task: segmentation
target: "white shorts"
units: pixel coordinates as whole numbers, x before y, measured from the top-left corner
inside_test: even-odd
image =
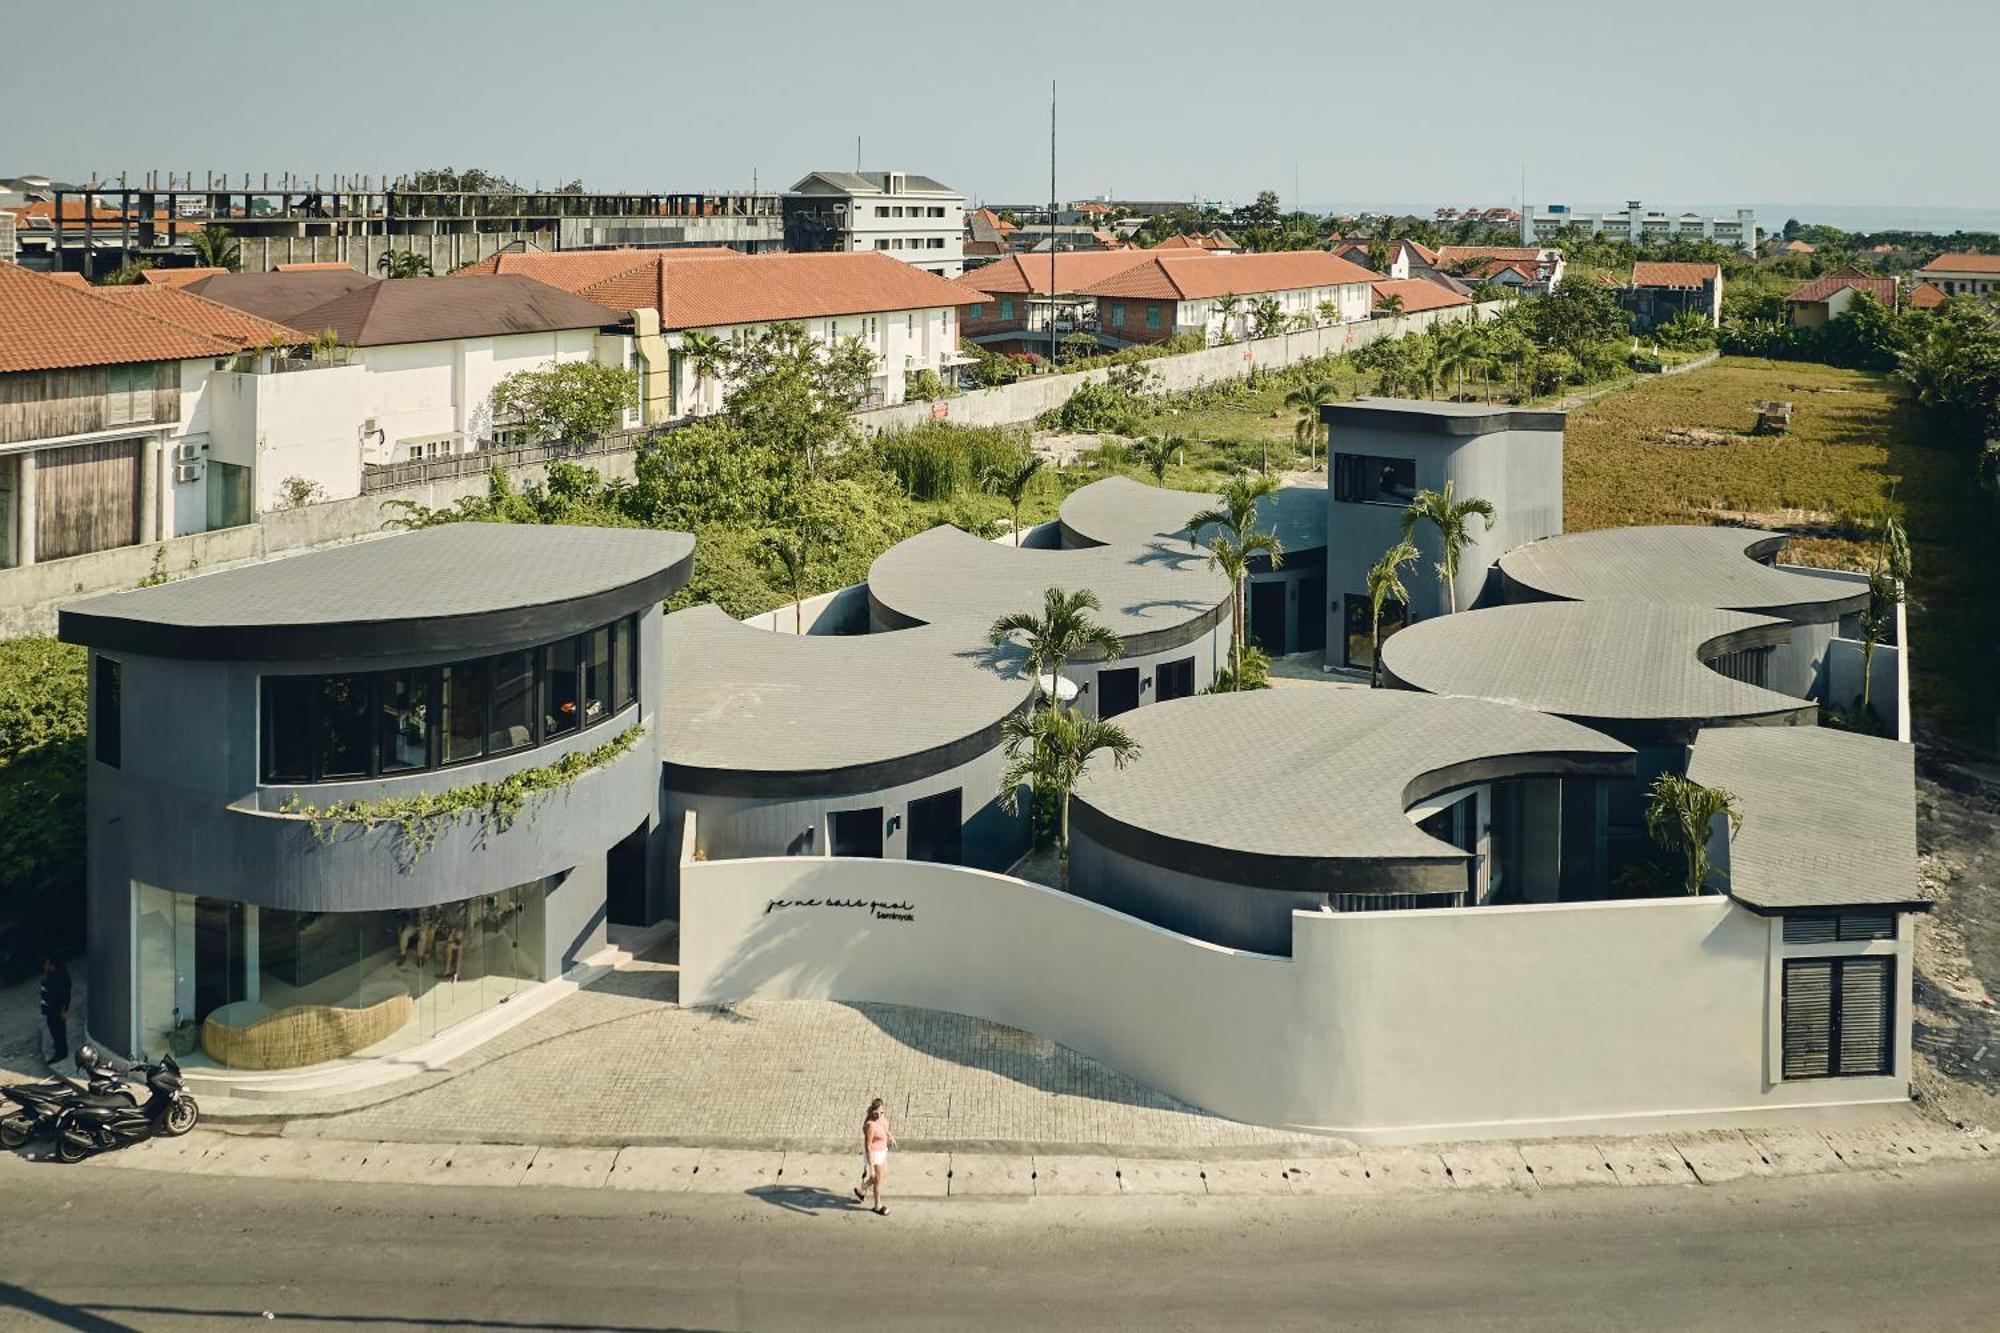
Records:
[[[888,1154],[887,1149],[871,1150],[867,1155],[867,1161],[870,1166],[879,1166],[886,1165]]]

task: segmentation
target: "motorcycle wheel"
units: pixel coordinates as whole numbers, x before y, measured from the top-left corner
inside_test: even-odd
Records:
[[[163,1118],[161,1132],[167,1137],[176,1137],[184,1134],[195,1128],[199,1118],[198,1104],[192,1097],[185,1097],[170,1107]]]
[[[91,1151],[89,1146],[77,1143],[67,1135],[58,1134],[56,1138],[56,1155],[62,1163],[71,1164],[81,1162]]]
[[[0,1121],[0,1149],[13,1150],[23,1146],[32,1135],[32,1125],[13,1118]]]

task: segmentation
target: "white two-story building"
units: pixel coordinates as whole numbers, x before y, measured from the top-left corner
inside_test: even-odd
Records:
[[[1200,251],[1154,252],[1142,263],[1124,268],[1084,290],[1097,301],[1097,337],[1110,344],[1160,343],[1180,334],[1199,333],[1211,344],[1305,327],[1368,320],[1372,307],[1372,284],[1380,275],[1323,251],[1291,251],[1222,256]],[[1269,327],[1260,314],[1272,302],[1283,327]]]
[[[828,171],[811,173],[793,186],[783,199],[786,249],[793,252],[868,251],[886,254],[941,277],[956,278],[963,272],[964,196],[930,177],[902,172],[854,172]]]

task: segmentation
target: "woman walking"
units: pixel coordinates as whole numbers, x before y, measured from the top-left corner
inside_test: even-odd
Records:
[[[886,1215],[888,1210],[882,1202],[882,1190],[889,1150],[898,1142],[890,1131],[882,1099],[876,1097],[870,1103],[862,1125],[863,1152],[866,1169],[862,1185],[853,1190],[856,1203],[863,1203],[871,1186],[873,1191],[873,1211],[879,1215]]]

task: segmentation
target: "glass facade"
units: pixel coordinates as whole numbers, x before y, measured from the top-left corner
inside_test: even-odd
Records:
[[[394,776],[524,750],[599,724],[636,702],[639,666],[636,616],[527,650],[437,666],[310,676],[265,676],[262,681],[260,721],[261,773],[263,782],[319,782]]]
[[[1417,493],[1414,459],[1335,453],[1332,460],[1334,499],[1341,502],[1407,505]]]
[[[378,1056],[411,1047],[543,980],[544,906],[551,879],[435,907],[355,913],[311,913],[259,907],[135,884],[136,1044],[146,1056],[204,1054],[213,1061],[257,1068],[288,1068],[345,1058]],[[220,1030],[204,1041],[204,1022],[212,1017]]]

